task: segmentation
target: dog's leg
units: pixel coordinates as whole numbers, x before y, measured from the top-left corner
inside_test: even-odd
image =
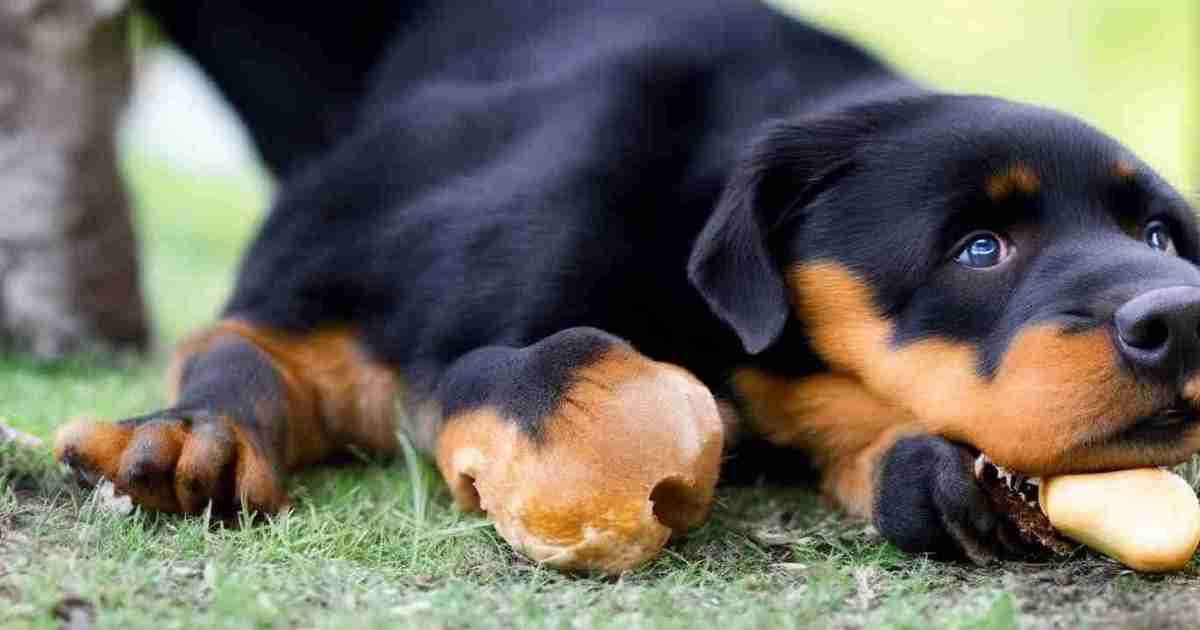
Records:
[[[614,573],[629,569],[655,556],[670,537],[702,522],[708,513],[719,469],[723,429],[712,394],[684,369],[650,360],[619,339],[594,329],[568,329],[523,349],[491,347],[471,352],[456,363],[442,379],[436,396],[443,413],[434,450],[440,469],[460,507],[487,512],[502,536],[518,551],[537,561],[560,568]]]
[[[224,321],[182,343],[167,380],[176,402],[165,411],[113,424],[82,419],[61,427],[56,438],[55,454],[89,481],[106,478],[140,505],[161,511],[196,513],[212,501],[216,510],[243,508],[276,512],[288,503],[282,480],[286,472],[317,461],[351,445],[377,453],[393,453],[397,446],[393,426],[395,379],[389,370],[368,360],[352,334],[342,330],[300,335],[284,333],[235,321]]]
[[[1009,522],[998,517],[973,475],[973,454],[961,446],[926,432],[910,412],[883,400],[852,377],[838,374],[824,374],[796,380],[782,379],[757,370],[741,370],[734,377],[735,388],[750,416],[746,421],[773,443],[809,451],[823,473],[823,491],[850,514],[872,521],[883,536],[905,551],[934,553],[952,557],[965,557],[980,564],[1002,556],[1027,553]]]

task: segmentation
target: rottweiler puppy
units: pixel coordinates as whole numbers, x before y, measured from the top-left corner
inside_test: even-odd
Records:
[[[146,508],[191,514],[214,507],[274,512],[287,506],[285,475],[352,446],[385,455],[397,451],[397,428],[437,461],[457,502],[485,510],[518,551],[560,567],[622,571],[654,555],[669,537],[705,519],[723,450],[748,433],[816,463],[827,495],[904,550],[984,561],[1021,551],[976,484],[969,463],[978,452],[1029,475],[1177,464],[1199,450],[1200,233],[1188,202],[1120,143],[1069,115],[995,98],[943,93],[916,85],[849,43],[753,2],[725,0],[478,2],[439,0],[382,9],[364,25],[313,8],[249,9],[235,2],[149,3],[171,35],[202,62],[246,118],[282,186],[219,322],[183,342],[168,379],[175,394],[169,409],[114,424],[78,420],[60,430],[57,455],[90,479],[104,476]]]

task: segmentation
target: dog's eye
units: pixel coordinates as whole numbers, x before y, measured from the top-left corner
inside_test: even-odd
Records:
[[[1145,227],[1144,238],[1147,244],[1157,250],[1172,254],[1174,254],[1176,250],[1175,244],[1171,235],[1169,227],[1161,221],[1152,221]]]
[[[1006,260],[1010,254],[1010,249],[1004,239],[994,233],[986,232],[978,232],[966,238],[956,257],[956,262],[967,267],[979,269],[994,267]]]

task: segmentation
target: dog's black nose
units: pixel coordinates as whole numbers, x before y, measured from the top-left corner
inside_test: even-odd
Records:
[[[1114,315],[1120,351],[1134,366],[1165,378],[1176,378],[1200,366],[1200,287],[1181,286],[1155,290],[1139,295],[1120,308]]]

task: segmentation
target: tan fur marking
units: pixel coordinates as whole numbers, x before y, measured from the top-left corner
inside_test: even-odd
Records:
[[[988,196],[995,201],[1001,201],[1017,193],[1031,195],[1039,191],[1041,187],[1041,180],[1029,165],[1022,163],[1016,163],[988,178],[985,186]]]
[[[284,385],[285,392],[264,392],[264,396],[283,396],[283,400],[268,398],[253,402],[258,412],[254,425],[244,425],[229,417],[206,417],[187,422],[170,418],[143,423],[135,428],[86,418],[67,424],[57,434],[56,455],[92,476],[106,477],[141,506],[164,511],[199,512],[211,499],[232,504],[237,500],[254,509],[275,513],[288,504],[281,477],[285,471],[313,463],[351,445],[386,455],[398,450],[393,425],[397,381],[389,369],[366,359],[354,335],[344,330],[321,331],[310,335],[295,335],[225,320],[185,340],[168,371],[168,389],[172,399],[177,398],[183,366],[188,359],[230,339],[244,339],[263,352]],[[280,403],[287,412],[279,415]]]
[[[297,335],[228,320],[184,341],[169,372],[171,392],[177,392],[180,368],[189,357],[205,350],[224,335],[234,334],[248,340],[268,356],[287,388],[288,426],[284,465],[290,469],[313,463],[349,446],[356,446],[372,452],[394,454],[398,448],[394,431],[395,404],[398,387],[393,371],[364,357],[356,336],[346,329],[331,329],[305,335]]]
[[[187,436],[184,428],[178,422],[152,421],[138,427],[134,432],[117,465],[119,472],[112,480],[115,487],[122,492],[130,495],[136,504],[153,509],[172,512],[179,512],[179,504],[174,494],[173,475],[175,465]]]
[[[1114,165],[1113,174],[1119,180],[1124,181],[1128,181],[1132,180],[1136,177],[1137,173],[1136,169],[1133,164],[1127,161],[1121,160]]]
[[[276,468],[260,455],[245,435],[244,430],[235,423],[231,424],[238,447],[236,468],[235,472],[237,499],[240,504],[254,506],[258,509],[270,513],[278,512],[289,503],[283,483]]]
[[[673,532],[678,533],[703,521],[711,504],[720,461],[723,431],[717,408],[709,392],[689,374],[674,366],[651,361],[625,348],[614,349],[580,371],[557,412],[544,420],[543,438],[535,444],[512,422],[499,417],[494,409],[480,409],[448,420],[440,437],[437,452],[438,465],[461,507],[484,509],[513,547],[535,560],[561,568],[616,573],[635,567],[655,556]]]
[[[835,262],[798,266],[789,273],[797,316],[806,323],[814,348],[837,371],[857,379],[877,397],[907,410],[925,432],[974,445],[1004,466],[1030,474],[1048,474],[1178,463],[1200,447],[1200,430],[1177,445],[1149,448],[1105,441],[1109,437],[1168,401],[1169,394],[1143,387],[1121,371],[1111,339],[1104,330],[1068,335],[1051,325],[1029,327],[1012,340],[992,380],[978,376],[976,352],[970,344],[930,338],[897,348],[892,345],[893,326],[875,309],[869,287]]]
[[[1181,394],[1188,400],[1200,404],[1200,376],[1194,377],[1186,383]]]
[[[883,446],[889,445],[904,432],[918,432],[911,411],[880,398],[852,377],[842,374],[824,374],[801,379],[783,379],[754,368],[736,371],[733,382],[741,398],[746,401],[750,413],[747,421],[753,429],[775,444],[797,448],[811,453],[814,462],[824,473],[823,486],[826,493],[855,516],[870,517],[875,462]]]
[[[233,430],[232,423],[228,418],[223,417],[209,422],[194,424],[188,439],[184,442],[175,469],[175,493],[181,512],[192,513],[202,511],[211,497],[220,496],[223,478],[230,463],[244,447],[239,446],[238,437]],[[282,504],[287,497],[280,497],[276,504]]]
[[[824,471],[823,491],[846,510],[850,515],[866,519],[874,517],[876,494],[881,473],[880,464],[883,457],[898,440],[905,437],[924,434],[918,425],[912,424],[899,424],[883,431],[863,449],[853,453],[848,453],[835,461]]]
[[[128,426],[109,423],[92,416],[81,416],[71,420],[56,431],[54,442],[54,455],[57,460],[75,462],[86,469],[108,479],[114,478],[118,471],[117,464],[133,433],[133,429]]]

